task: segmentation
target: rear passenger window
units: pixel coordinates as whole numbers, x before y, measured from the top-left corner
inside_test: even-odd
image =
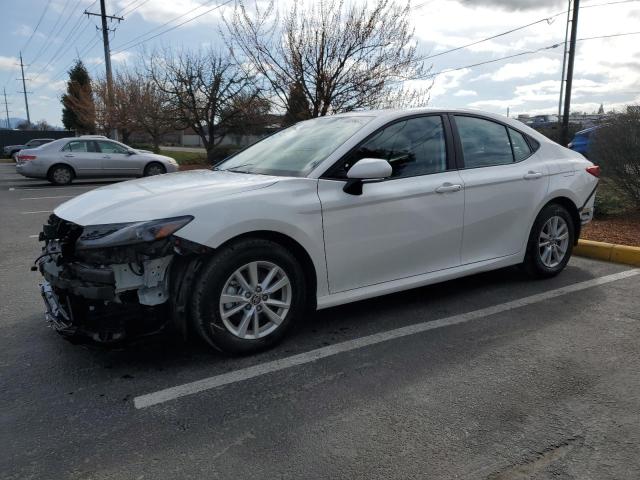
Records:
[[[474,117],[460,116],[455,116],[455,120],[462,146],[465,168],[473,168],[513,163],[513,157],[509,138],[506,127],[498,123]]]
[[[63,150],[65,151],[78,152],[87,152],[87,142],[83,141],[71,141],[65,146]]]
[[[514,157],[516,162],[518,162],[525,159],[532,154],[529,146],[523,134],[510,128],[509,129],[509,134],[512,144]]]

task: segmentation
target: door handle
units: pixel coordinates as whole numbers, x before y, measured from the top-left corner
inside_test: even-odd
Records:
[[[522,177],[526,180],[533,180],[541,178],[543,176],[542,172],[538,172],[530,171]]]
[[[102,158],[106,159],[110,159],[112,157],[108,155],[103,156]]]
[[[434,190],[438,193],[444,193],[457,192],[461,190],[462,190],[462,185],[458,184],[452,184],[448,182],[446,182]]]
[[[71,154],[66,154],[65,157],[70,158],[72,158],[76,156],[72,154]]]

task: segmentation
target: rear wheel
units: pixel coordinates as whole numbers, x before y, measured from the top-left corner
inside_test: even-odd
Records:
[[[74,174],[72,169],[65,165],[56,165],[51,168],[48,173],[48,180],[55,185],[67,185],[71,183],[73,179]]]
[[[248,239],[224,248],[215,254],[202,270],[194,285],[191,310],[195,327],[202,339],[215,348],[231,354],[248,354],[271,347],[283,338],[286,332],[304,309],[306,290],[304,272],[295,257],[281,245],[271,241],[259,239]]]
[[[152,162],[147,165],[144,170],[144,176],[149,176],[158,175],[166,173],[166,168],[160,163],[156,162]]]
[[[564,206],[557,204],[550,204],[543,208],[533,224],[523,265],[530,275],[543,278],[555,276],[563,270],[570,259],[575,239],[575,228],[572,217]]]

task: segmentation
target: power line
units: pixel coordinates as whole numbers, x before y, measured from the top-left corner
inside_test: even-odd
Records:
[[[84,57],[87,54],[95,47],[100,40],[100,36],[96,30],[94,39],[89,41],[89,43],[79,52],[77,57],[80,58]],[[49,83],[52,83],[58,80],[67,73],[68,68],[69,68],[75,63],[75,59],[70,62],[62,69],[57,72],[54,76],[52,76]],[[37,91],[47,85],[43,85],[34,89]]]
[[[435,73],[430,73],[425,76],[425,78],[431,78],[444,73],[448,73],[498,62],[521,56],[535,54],[544,51],[556,48],[564,44],[563,42],[553,44],[533,50],[526,51],[490,60],[454,68],[444,69]],[[629,32],[598,36],[582,38],[577,39],[576,41],[584,41],[596,39],[611,38],[640,34],[639,30],[634,32]]]
[[[54,32],[62,19],[65,12],[71,0],[66,0],[62,10],[60,12],[56,21],[53,26],[50,30],[47,36],[49,40],[52,40],[54,36],[56,36],[58,32],[54,35]],[[32,60],[32,64],[36,62],[39,57],[49,48],[52,42],[50,41],[45,41]]]
[[[206,6],[215,0],[207,0],[205,3],[201,4],[194,8],[181,15],[170,20],[161,25],[150,30],[144,33],[139,35],[115,48],[115,50],[120,51],[127,49],[132,48],[155,37],[156,35],[136,44],[131,46],[132,47],[127,46],[135,41],[148,35],[151,33],[161,29],[169,24],[182,18],[197,10]],[[214,9],[219,7],[217,5]],[[229,1],[225,3],[231,3]]]
[[[60,47],[56,50],[50,59],[39,71],[34,79],[35,80],[41,76],[52,63],[62,57],[74,44],[86,30],[91,23],[89,20],[79,32],[78,30],[84,17],[81,15],[61,43]],[[73,41],[69,41],[74,34],[76,34]]]
[[[572,9],[569,9],[552,15],[514,28],[467,44],[452,48],[448,50],[425,57],[424,60],[426,60],[437,57],[460,50],[488,41],[501,37],[532,26],[538,24],[545,22],[551,24],[556,17],[569,13]],[[588,5],[580,7],[581,9],[600,7],[604,6],[629,3],[638,2],[639,0],[619,0],[610,2]]]
[[[584,41],[596,39],[601,39],[618,37],[632,35],[640,34],[640,31],[636,31],[634,32],[621,33],[617,34],[605,35],[589,37],[581,38],[577,39],[577,41]]]
[[[52,0],[48,0],[48,1],[36,25],[28,39],[21,49],[21,51],[26,51],[27,48],[29,44],[35,35],[45,15],[48,10]]]
[[[544,47],[538,49],[521,52],[514,54],[486,61],[476,63],[459,67],[445,69],[434,73],[430,73],[425,77],[429,78],[434,77],[441,74],[446,73],[472,68],[497,62],[501,61],[526,55],[529,55],[541,52],[541,51],[550,50],[560,46],[565,42],[562,42]]]
[[[135,6],[135,1],[130,5],[121,10],[117,15],[126,16],[124,15],[129,15],[149,2],[151,0],[142,0],[142,2]]]

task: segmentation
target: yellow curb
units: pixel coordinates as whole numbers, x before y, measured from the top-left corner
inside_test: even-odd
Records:
[[[577,255],[602,260],[638,266],[640,266],[640,247],[635,247],[580,239],[577,245],[572,252]]]

